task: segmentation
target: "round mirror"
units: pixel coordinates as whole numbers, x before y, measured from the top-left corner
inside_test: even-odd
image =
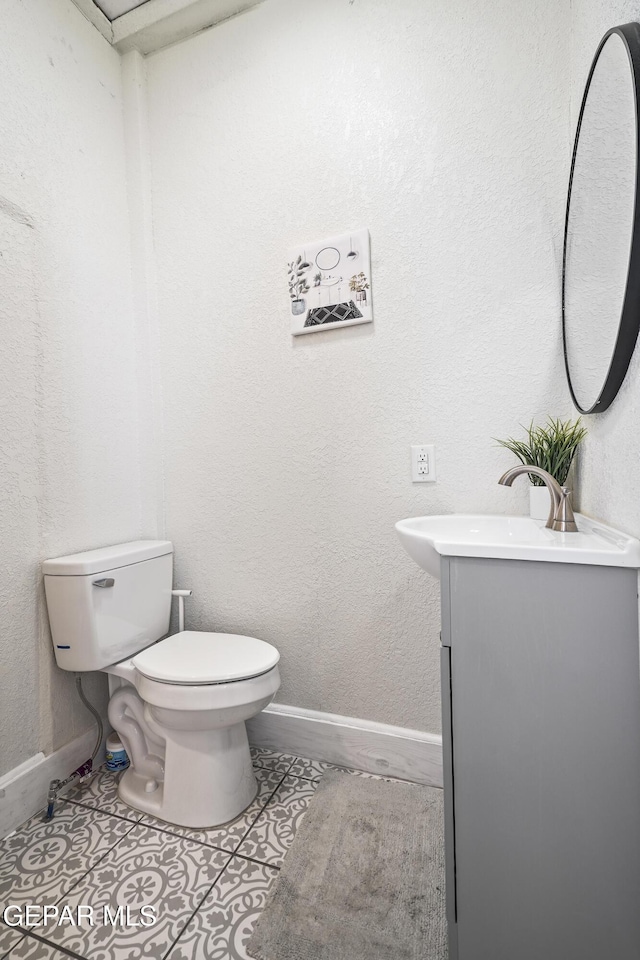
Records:
[[[597,50],[587,81],[576,132],[566,212],[563,265],[563,333],[566,370],[572,397],[581,414],[601,412],[611,404],[623,381],[634,349],[640,324],[640,231],[636,201],[639,182],[638,159],[638,101],[640,70],[640,26],[634,23],[610,29]]]
[[[318,268],[323,271],[332,269],[336,267],[341,259],[339,251],[335,247],[329,246],[320,250],[316,257],[315,261]]]

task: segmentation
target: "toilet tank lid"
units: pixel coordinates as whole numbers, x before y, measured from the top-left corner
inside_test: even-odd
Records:
[[[42,568],[45,575],[62,576],[74,576],[91,575],[163,556],[173,552],[172,542],[164,540],[137,540],[47,560],[43,562]]]

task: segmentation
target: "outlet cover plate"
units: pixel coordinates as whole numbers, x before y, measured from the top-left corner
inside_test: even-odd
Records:
[[[436,476],[435,445],[411,445],[411,452],[412,482],[435,482]]]

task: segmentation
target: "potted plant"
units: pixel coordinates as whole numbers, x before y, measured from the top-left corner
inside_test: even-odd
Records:
[[[588,431],[582,425],[581,419],[563,421],[548,416],[546,425],[534,427],[533,423],[526,429],[526,437],[522,440],[511,438],[496,441],[502,446],[514,453],[523,464],[540,467],[553,476],[561,486],[565,486],[570,469],[579,446]],[[542,479],[530,473],[530,516],[535,519],[546,519],[549,512],[549,495]]]
[[[366,291],[370,288],[365,273],[361,272],[357,275],[353,275],[349,282],[349,285],[351,292],[356,294],[356,301],[362,303],[366,303],[367,299],[367,295]]]
[[[288,278],[289,292],[292,303],[291,307],[293,315],[300,315],[304,313],[306,308],[306,302],[303,295],[309,292],[309,287],[305,275],[310,265],[299,254],[298,259],[288,264]]]

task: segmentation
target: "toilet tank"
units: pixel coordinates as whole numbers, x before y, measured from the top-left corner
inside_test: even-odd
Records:
[[[140,540],[47,560],[43,564],[45,591],[55,655],[59,668],[72,671],[99,670],[135,654],[166,634],[169,628],[172,582],[173,548],[171,541]]]

